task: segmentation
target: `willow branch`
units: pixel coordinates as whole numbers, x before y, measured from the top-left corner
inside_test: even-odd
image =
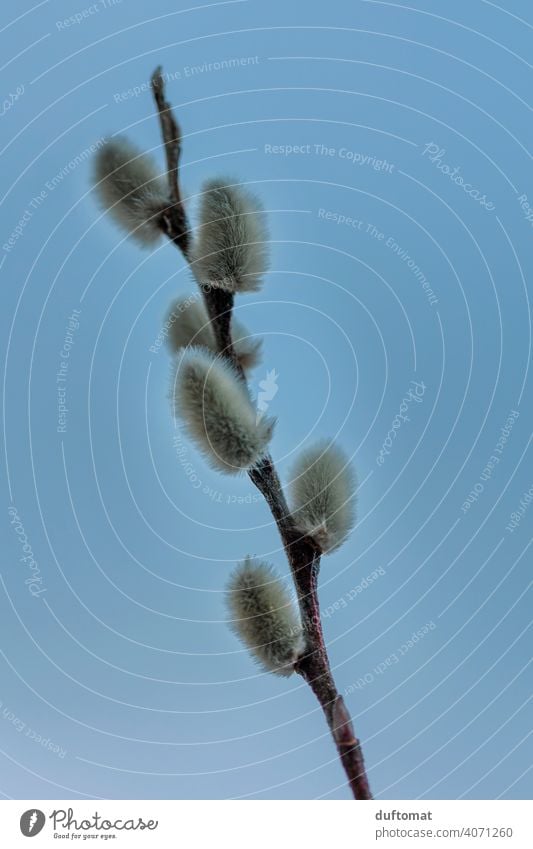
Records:
[[[276,471],[270,456],[266,456],[261,463],[249,471],[250,478],[266,499],[276,523],[288,558],[296,588],[306,642],[306,650],[298,659],[295,669],[312,689],[321,706],[326,718],[355,799],[364,800],[372,798],[360,743],[355,736],[350,716],[334,682],[322,629],[318,596],[318,578],[320,566],[320,551],[312,539],[302,534],[294,524]]]
[[[315,541],[298,530],[291,515],[272,458],[268,454],[248,472],[250,479],[264,497],[276,523],[290,566],[297,593],[305,639],[306,648],[295,664],[295,669],[312,689],[322,708],[355,799],[372,799],[360,743],[355,736],[351,719],[342,697],[338,692],[333,677],[323,635],[318,597],[318,580],[321,552]],[[189,262],[189,241],[186,217],[180,195],[178,166],[181,147],[181,133],[164,94],[164,83],[160,67],[152,76],[152,89],[158,110],[167,159],[169,186],[173,203],[166,221],[166,234],[178,247]],[[218,351],[231,362],[247,387],[246,378],[233,349],[231,326],[234,295],[219,287],[201,287],[207,310],[214,330]]]
[[[190,232],[187,218],[181,195],[179,183],[179,163],[181,152],[181,129],[173,114],[171,106],[166,100],[162,69],[158,65],[151,78],[151,86],[154,99],[158,110],[161,133],[164,145],[167,167],[167,176],[170,204],[162,217],[162,228],[165,233],[177,246],[188,261],[190,245]]]

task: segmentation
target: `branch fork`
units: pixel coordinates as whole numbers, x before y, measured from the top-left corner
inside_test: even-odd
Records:
[[[246,602],[254,599],[253,570],[267,581],[257,586],[256,599],[261,610],[257,634],[270,623],[272,635],[283,634],[285,642],[276,655],[273,635],[267,657],[269,670],[283,674],[298,673],[314,692],[324,714],[355,799],[372,799],[360,743],[355,735],[348,710],[335,685],[323,635],[318,594],[321,555],[334,550],[344,541],[353,524],[353,496],[355,485],[342,451],[324,445],[304,451],[291,487],[291,502],[297,505],[290,510],[271,456],[265,452],[275,420],[262,419],[258,426],[251,402],[237,324],[232,334],[234,295],[236,291],[256,291],[266,267],[262,209],[243,187],[212,180],[202,199],[202,227],[193,244],[180,186],[181,129],[166,98],[163,72],[158,66],[151,77],[151,88],[158,113],[166,160],[166,181],[128,146],[110,146],[101,159],[98,173],[101,196],[117,220],[147,245],[164,233],[182,253],[200,286],[211,331],[207,335],[209,347],[192,348],[184,355],[186,377],[178,388],[180,403],[186,401],[187,424],[195,432],[201,449],[213,448],[205,413],[209,413],[210,426],[216,433],[219,453],[211,452],[211,462],[225,473],[246,469],[251,481],[263,495],[275,520],[290,566],[300,609],[301,633],[293,640],[290,616],[278,615],[274,601],[283,597],[283,588],[268,588],[269,568],[248,563],[236,579],[236,599]],[[252,623],[243,637],[250,647]],[[235,463],[228,462],[228,445],[234,451]],[[202,319],[197,329],[205,334],[206,321]],[[251,644],[259,657],[260,644]],[[255,351],[248,349],[248,363]],[[157,185],[155,200],[151,186]],[[204,400],[209,394],[211,407]]]
[[[292,517],[271,457],[267,454],[258,464],[249,470],[250,479],[263,495],[272,513],[285,549],[297,591],[298,601],[305,638],[305,650],[297,659],[294,667],[314,692],[325,715],[355,799],[366,800],[372,798],[360,743],[354,734],[352,722],[343,699],[336,689],[323,636],[317,588],[321,552],[314,539],[299,531]],[[161,130],[166,153],[169,185],[173,204],[165,221],[166,234],[182,252],[186,261],[190,261],[189,249],[190,245],[188,225],[179,187],[179,161],[181,150],[181,132],[165,96],[163,78],[159,67],[152,76],[152,90],[159,113]],[[202,293],[213,327],[219,352],[235,367],[241,379],[246,383],[246,378],[233,349],[231,329],[234,295],[218,287],[205,287]]]

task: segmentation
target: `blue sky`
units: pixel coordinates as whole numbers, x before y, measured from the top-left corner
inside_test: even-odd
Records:
[[[191,276],[171,244],[142,252],[101,213],[90,187],[90,148],[106,135],[124,133],[163,164],[158,125],[146,83],[158,63],[169,73],[168,93],[183,126],[183,181],[193,221],[202,181],[216,175],[236,176],[261,196],[268,214],[272,264],[261,291],[238,300],[238,317],[264,339],[264,357],[252,381],[254,392],[273,368],[279,385],[268,412],[278,418],[272,450],[284,481],[297,450],[318,438],[334,437],[353,459],[360,480],[358,525],[345,547],[323,560],[320,592],[332,665],[364,746],[372,787],[379,798],[531,798],[530,692],[531,456],[531,295],[533,219],[530,38],[533,21],[528,2],[398,2],[260,3],[255,0],[196,5],[132,0],[22,3],[2,11],[2,311],[4,407],[0,733],[2,762],[0,793],[12,798],[349,798],[320,710],[301,679],[279,680],[259,672],[227,626],[223,590],[233,563],[250,553],[271,561],[285,577],[288,569],[270,515],[247,479],[222,477],[208,467],[170,416],[171,361],[165,347],[154,346],[171,298],[193,291]]]

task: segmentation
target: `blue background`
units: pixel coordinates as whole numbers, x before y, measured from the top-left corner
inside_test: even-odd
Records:
[[[250,553],[266,558],[287,577],[287,567],[271,517],[246,478],[226,478],[210,470],[177,429],[168,402],[172,363],[164,346],[151,352],[171,297],[194,289],[179,252],[167,243],[144,253],[102,214],[91,191],[88,147],[106,134],[124,133],[163,164],[158,125],[149,91],[127,92],[146,83],[158,63],[172,76],[167,88],[184,130],[183,180],[192,213],[204,178],[235,174],[260,195],[269,214],[272,265],[261,292],[239,299],[238,315],[265,343],[252,389],[274,368],[279,389],[268,410],[279,419],[271,448],[285,481],[295,452],[314,437],[333,436],[355,461],[360,482],[358,526],[346,546],[323,561],[320,590],[332,666],[362,739],[372,787],[379,798],[527,798],[531,796],[530,618],[531,506],[519,504],[532,485],[529,281],[533,272],[532,227],[517,199],[525,193],[532,204],[531,7],[527,0],[448,2],[261,2],[250,0],[192,6],[166,0],[4,5],[2,13],[2,100],[23,89],[1,116],[2,195],[1,322],[5,370],[1,595],[0,792],[12,798],[349,798],[321,712],[301,679],[280,680],[259,672],[227,626],[223,590],[233,563]],[[66,432],[57,433],[57,376],[69,315],[81,309],[68,363]],[[9,508],[15,506],[39,566],[44,592],[33,598]],[[382,465],[376,460],[413,379],[425,385],[420,403],[412,401]],[[518,413],[498,462],[468,510],[461,507],[478,483],[512,410]],[[488,208],[450,179],[438,163],[459,172],[495,208]],[[309,153],[270,154],[266,145],[310,145]],[[356,227],[321,217],[320,209],[362,222]],[[432,623],[425,634],[399,655],[410,635]],[[430,300],[412,266],[422,270],[435,297]],[[5,244],[26,212],[26,223],[12,247]],[[424,149],[429,143],[444,152],[433,163]],[[67,27],[63,19],[85,9],[87,16]],[[411,265],[391,248],[390,238],[414,261]],[[237,67],[212,65],[231,59],[248,59]],[[507,528],[515,512],[524,512],[517,527]]]

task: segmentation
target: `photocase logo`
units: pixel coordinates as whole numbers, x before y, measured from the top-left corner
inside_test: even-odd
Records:
[[[45,814],[41,811],[37,809],[31,809],[22,814],[20,821],[20,828],[23,835],[27,837],[33,837],[40,833],[44,826],[46,821]]]
[[[257,423],[261,419],[264,413],[268,410],[269,404],[273,399],[277,393],[279,388],[277,384],[277,380],[279,376],[273,368],[272,370],[268,371],[265,378],[259,382],[259,387],[261,391],[259,392],[257,402]]]

